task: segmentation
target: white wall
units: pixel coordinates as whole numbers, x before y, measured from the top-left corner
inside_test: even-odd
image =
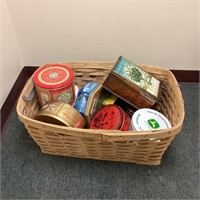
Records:
[[[0,106],[1,106],[10,90],[21,69],[25,65],[41,65],[45,63],[60,61],[93,60],[115,61],[119,55],[123,55],[134,62],[162,66],[172,69],[177,69],[194,70],[199,69],[198,62],[198,13],[200,8],[197,0],[140,0],[112,0],[84,0],[80,1],[74,0],[7,0],[8,10],[5,1],[1,1],[2,18],[1,23],[2,30],[1,41],[1,93]]]
[[[198,55],[197,57],[198,23],[198,2],[194,0],[186,1],[169,0],[149,1],[148,0],[142,1],[121,0],[116,1],[108,0],[92,0],[73,1],[65,0],[60,1],[48,0],[40,0],[34,1],[30,0],[20,1],[8,1],[8,5],[24,60],[26,65],[39,65],[47,62],[51,62],[69,60],[108,60],[115,61],[119,55],[123,55],[136,63],[141,63],[158,65],[167,67],[171,69],[197,69]]]
[[[0,26],[1,30],[0,39],[0,87],[0,108],[1,108],[3,104],[13,85],[23,66],[23,63],[22,58],[20,54],[16,37],[10,16],[8,12],[7,5],[4,1],[0,1]],[[15,98],[17,97],[12,97]]]

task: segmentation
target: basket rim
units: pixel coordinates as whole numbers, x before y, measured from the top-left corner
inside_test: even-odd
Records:
[[[181,126],[184,119],[184,117],[182,117],[181,122],[176,125],[170,128],[166,129],[153,130],[145,131],[126,131],[116,130],[96,129],[76,128],[59,125],[56,125],[39,121],[31,118],[29,118],[23,115],[18,111],[19,116],[23,118],[26,121],[30,121],[30,122],[39,124],[43,126],[46,126],[59,129],[70,131],[75,131],[83,133],[83,132],[88,133],[101,134],[109,136],[111,136],[114,134],[118,133],[117,137],[118,136],[138,136],[138,132],[140,136],[143,136],[148,134],[152,136],[154,136],[165,133],[167,129],[167,132],[171,132],[175,130],[175,129],[179,129],[180,125]],[[171,135],[176,135],[174,134],[168,134]],[[120,133],[122,134],[119,134]]]
[[[88,60],[81,61],[82,60],[78,61],[60,61],[55,63],[62,64],[89,64],[87,63],[92,64],[92,63],[103,64],[108,64],[113,66],[116,62],[114,61],[102,61],[98,60],[90,61],[92,60],[86,61]],[[139,64],[135,64],[141,67],[146,67],[158,70],[162,70],[166,72],[168,72],[172,74],[172,77],[173,75],[175,79],[176,81],[176,79],[173,73],[170,70],[170,69],[164,66],[159,66],[151,64],[137,63]],[[89,68],[96,68],[98,67],[92,66],[86,66]],[[74,69],[80,68],[80,66],[73,66]],[[109,67],[104,67],[110,69],[112,68]],[[44,65],[39,65],[42,66]]]

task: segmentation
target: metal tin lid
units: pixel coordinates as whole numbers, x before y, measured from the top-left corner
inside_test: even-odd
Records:
[[[124,115],[123,111],[119,106],[115,105],[107,105],[100,109],[94,116],[91,121],[90,125],[90,129],[102,129],[119,130],[121,127],[122,121],[124,117],[123,115]]]
[[[60,88],[64,86],[68,85],[73,81],[74,75],[73,71],[67,66],[62,64],[48,64],[41,67],[34,73],[33,80],[35,84],[39,87],[47,89],[51,89]]]
[[[157,111],[152,109],[142,108],[144,109],[140,109],[135,112],[132,117],[131,124],[132,129],[136,131],[154,130],[156,130],[170,128],[172,127],[169,121],[164,115]]]

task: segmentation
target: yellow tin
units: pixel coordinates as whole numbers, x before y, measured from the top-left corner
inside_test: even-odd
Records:
[[[108,97],[108,98],[104,100],[103,104],[104,106],[114,104],[118,98],[116,95],[112,94]]]
[[[85,124],[85,120],[83,116],[75,109],[70,105],[62,102],[54,101],[43,106],[40,111],[36,114],[35,119],[41,121],[48,123],[65,126],[77,128],[84,128]]]

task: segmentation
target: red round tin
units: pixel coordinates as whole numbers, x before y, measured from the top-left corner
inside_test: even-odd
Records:
[[[61,102],[68,103],[72,105],[74,102],[75,97],[74,92],[74,83],[73,85],[74,74],[72,70],[68,66],[61,64],[47,64],[37,69],[33,76],[33,79],[41,106],[42,106],[51,101],[56,100]]]
[[[119,130],[121,127],[124,116],[124,112],[123,111],[119,106],[115,105],[107,105],[100,109],[94,116],[91,121],[89,129],[104,129]]]
[[[130,115],[125,111],[124,112],[124,119],[121,126],[120,130],[125,131],[129,131],[130,127],[131,121]]]

